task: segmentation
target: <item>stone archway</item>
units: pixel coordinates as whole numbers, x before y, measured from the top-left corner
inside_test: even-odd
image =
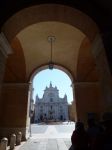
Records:
[[[64,6],[65,5],[49,4],[45,4],[43,5],[39,5],[30,7],[22,10],[17,13],[10,18],[3,26],[1,31],[4,33],[9,42],[10,43],[11,43],[18,33],[23,30],[27,27],[33,24],[41,22],[45,22],[47,21],[52,22],[54,21],[63,23],[68,24],[75,28],[76,28],[82,32],[89,40],[91,44],[90,48],[93,53],[94,58],[98,60],[95,61],[97,66],[100,71],[100,75],[102,86],[103,88],[106,82],[107,91],[106,89],[105,95],[104,104],[106,104],[107,100],[111,100],[111,88],[111,84],[110,79],[111,81],[110,72],[108,66],[107,59],[106,61],[105,51],[103,47],[103,43],[98,41],[101,41],[101,37],[97,38],[99,31],[97,26],[95,22],[89,17],[83,13],[70,7]],[[24,118],[22,121],[18,120],[12,124],[8,124],[9,120],[5,120],[9,117],[8,116],[4,119],[2,126],[6,123],[6,128],[1,128],[1,129],[4,133],[7,129],[7,135],[11,131],[15,131],[19,129],[23,131],[24,136],[25,136],[26,122],[26,118],[28,102],[28,94],[29,86],[28,82],[29,76],[26,76],[26,68],[24,58],[24,49],[20,52],[19,49],[21,45],[19,45],[19,41],[17,39],[16,41],[18,44],[18,51],[21,53],[20,55],[24,64],[23,68],[23,72],[22,72],[24,76],[20,81],[22,82],[18,84],[18,78],[15,82],[6,84],[4,82],[3,91],[3,102],[6,98],[9,103],[7,103],[7,107],[4,106],[5,109],[7,109],[7,113],[8,115],[8,110],[10,113],[10,99],[12,99],[13,110],[16,110],[17,106],[17,105],[14,100],[15,96],[16,96],[17,103],[22,96],[22,102],[24,102],[25,111],[24,112]],[[76,91],[77,101],[78,102],[79,97],[78,96],[78,91],[80,90],[80,86],[84,86],[84,84],[81,85],[75,77],[73,77],[75,82],[74,83],[74,91]],[[77,105],[77,103],[76,104],[77,108],[77,112],[79,112],[81,108],[81,105]],[[24,107],[18,108],[18,116],[22,115],[21,114],[21,109]],[[82,115],[78,115],[79,118],[83,120],[85,119]],[[12,120],[16,119],[17,115],[12,115]],[[100,111],[104,111],[106,109],[102,103],[102,105],[103,109]],[[107,74],[102,74],[102,72],[104,73],[105,72]],[[74,66],[74,63],[70,65]],[[6,96],[6,92],[8,96],[7,98]],[[16,92],[16,95],[12,94]],[[64,68],[67,65],[65,64]],[[105,63],[105,67],[103,67],[104,65]],[[109,79],[107,82],[107,78]],[[109,101],[109,105],[110,107],[110,103]],[[39,68],[38,64],[37,65]],[[32,70],[34,69],[33,67]],[[104,88],[102,89],[105,90]],[[18,91],[19,88],[19,93]]]
[[[58,87],[59,86],[59,88],[63,87],[63,85],[68,88],[72,88],[74,87],[72,85],[74,80],[73,75],[67,69],[62,66],[56,65],[54,63],[53,69],[51,74],[52,76],[50,80],[49,80],[48,71],[50,76],[51,69],[49,73],[48,69],[48,65],[45,65],[35,69],[33,73],[31,74],[29,82],[31,83],[31,87],[30,101],[30,103],[32,99],[36,102],[34,102],[36,105],[35,118],[39,118],[40,121],[40,118],[38,114],[40,114],[40,112],[38,110],[41,110],[40,109],[38,105],[39,99],[41,100],[43,101],[44,100],[48,101],[48,103],[45,108],[45,106],[43,106],[45,109],[47,111],[43,113],[45,113],[48,120],[54,116],[54,117],[56,120],[54,121],[58,121],[58,118],[60,121],[60,111],[59,113],[60,106],[62,110],[61,100],[64,99],[62,97],[60,100],[60,95],[58,101],[59,102],[60,102],[58,105],[57,100],[57,96],[51,97],[51,98],[50,101],[53,102],[55,102],[55,101],[52,101],[51,100],[56,100],[56,102],[56,107],[51,105],[53,105],[53,103],[49,103],[48,98],[43,98],[44,96],[47,97],[46,96],[50,98],[50,97],[45,94],[51,95],[47,93],[49,93],[49,88],[53,89],[53,91],[51,89],[51,93],[52,92],[54,91],[57,92],[57,90],[56,90]],[[45,84],[46,88],[44,86],[45,90],[44,90],[45,92],[41,99],[39,96],[39,92],[37,91],[38,93],[38,97],[37,95],[35,99],[33,99],[35,94],[33,92],[40,89],[35,86],[33,85],[36,85],[41,86]],[[67,108],[68,106],[67,110],[65,105],[64,107],[65,104],[63,103],[63,109],[67,111],[64,112],[66,113],[62,114],[63,118],[62,120],[64,120],[64,115],[67,121],[69,116],[71,115],[67,113],[71,113],[72,115],[72,110],[69,110],[69,103],[70,98],[68,99],[67,100],[68,103]],[[70,84],[68,85],[65,80],[67,79],[68,82],[68,80],[67,78],[63,80],[62,77],[61,78],[62,80],[60,80],[58,75],[65,77],[64,76],[64,75],[59,71],[61,71],[68,76]],[[44,81],[44,77],[40,79],[40,75],[44,76],[43,75],[44,72],[45,77],[46,75],[45,73],[47,73],[47,76],[48,77],[46,77],[50,84],[49,86],[47,85],[46,84],[46,80],[45,80]],[[54,81],[58,79],[61,83],[62,82],[60,87],[58,84],[60,83],[56,84],[55,83],[55,87],[52,86],[52,82],[56,82]],[[75,96],[73,89],[72,90],[71,92],[70,92],[72,96],[66,93],[70,97],[74,97],[70,100],[72,101],[75,99],[74,94]],[[38,77],[38,73],[40,73],[39,76],[39,82],[36,82]],[[56,77],[53,72],[53,70],[57,75]],[[75,109],[75,106],[73,105],[72,109]],[[48,115],[48,110],[51,111],[49,113]],[[61,93],[59,89],[58,88],[59,93]],[[39,119],[35,119],[37,123],[37,121]],[[41,82],[41,85],[38,85],[40,84]],[[39,105],[41,105],[40,102]],[[42,70],[42,75],[41,73]],[[36,80],[35,79],[33,78],[36,78]],[[45,81],[45,83],[43,82]],[[54,95],[56,94],[52,94]],[[58,95],[57,93],[56,95]],[[37,111],[37,107],[38,109]],[[53,111],[52,109],[53,107]],[[71,87],[68,87],[69,86]],[[72,117],[73,119],[73,116]]]
[[[71,25],[74,26],[80,30],[85,34],[86,34],[90,41],[93,41],[96,35],[99,31],[97,26],[95,22],[89,17],[85,14],[80,11],[75,9],[71,7],[66,6],[57,4],[42,4],[44,5],[39,5],[30,7],[22,10],[12,16],[3,26],[3,27],[1,31],[5,34],[9,42],[16,36],[18,32],[19,32],[28,26],[29,26],[38,22],[51,21],[56,21],[66,23]]]
[[[71,80],[72,84],[74,82],[74,78],[71,72],[66,68],[60,65],[56,64],[54,64],[53,68],[56,69],[58,69],[66,73]],[[39,67],[34,69],[30,76],[29,81],[31,84],[32,82],[32,81],[35,75],[41,71],[48,68],[48,65],[43,65],[45,66],[41,66]]]

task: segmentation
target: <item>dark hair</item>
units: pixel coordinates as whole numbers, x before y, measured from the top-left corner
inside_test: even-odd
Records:
[[[104,120],[100,123],[106,127],[112,128],[112,113],[111,112],[108,112],[104,113],[102,119]]]
[[[84,124],[83,123],[78,121],[78,123],[77,121],[75,126],[76,130],[83,130],[84,128]]]

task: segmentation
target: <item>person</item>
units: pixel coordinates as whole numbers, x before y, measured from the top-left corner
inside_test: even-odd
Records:
[[[72,147],[73,150],[88,150],[88,136],[84,128],[84,124],[82,122],[78,121],[77,123],[76,121],[75,130],[73,132],[71,137]]]
[[[93,150],[94,149],[94,145],[97,137],[101,132],[101,129],[100,128],[96,123],[94,118],[90,118],[89,120],[88,118],[87,124],[88,122],[87,135],[88,133],[89,143],[89,150]]]
[[[110,112],[106,113],[103,115],[103,121],[101,122],[104,127],[104,132],[99,135],[96,141],[95,148],[95,150],[112,150],[112,113],[108,113]]]

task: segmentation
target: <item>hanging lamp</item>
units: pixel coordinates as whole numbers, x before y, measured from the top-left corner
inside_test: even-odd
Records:
[[[50,42],[51,46],[50,56],[50,60],[48,66],[48,67],[51,71],[54,67],[53,58],[53,42],[55,42],[55,38],[56,40],[55,36],[48,36],[48,42]]]

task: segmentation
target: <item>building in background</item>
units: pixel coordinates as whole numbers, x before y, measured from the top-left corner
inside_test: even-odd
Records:
[[[45,88],[43,96],[41,99],[37,96],[39,95],[36,96],[35,107],[35,122],[48,121],[52,120],[53,121],[63,121],[68,120],[68,108],[67,95],[65,94],[64,98],[60,98],[59,95],[59,91],[56,86],[54,87],[53,88],[52,83],[50,83],[50,86]]]

